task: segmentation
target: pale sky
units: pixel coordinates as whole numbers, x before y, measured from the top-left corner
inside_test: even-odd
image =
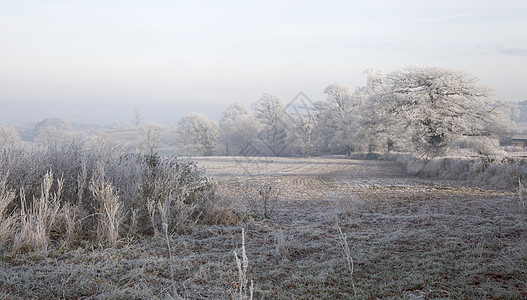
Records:
[[[266,92],[278,95],[287,104],[300,90],[314,100],[323,100],[322,90],[335,81],[354,88],[365,84],[364,70],[369,68],[386,72],[407,66],[437,66],[465,70],[481,78],[481,82],[492,86],[498,98],[515,101],[527,100],[527,1],[504,0],[452,1],[401,0],[325,1],[202,1],[122,0],[118,1],[0,0],[0,104],[0,120],[19,117],[21,106],[27,107],[36,118],[53,117],[52,113],[64,114],[59,108],[68,109],[74,118],[84,118],[102,111],[110,119],[133,119],[133,108],[143,109],[147,118],[178,119],[184,112],[199,111],[216,118],[228,104],[238,101],[250,104]]]

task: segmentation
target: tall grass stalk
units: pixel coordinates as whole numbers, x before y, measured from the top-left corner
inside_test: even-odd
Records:
[[[153,198],[149,198],[147,199],[146,200],[146,206],[148,211],[148,215],[152,226],[154,237],[157,237],[158,235],[158,231],[157,231],[155,218],[156,208],[155,200]]]
[[[81,205],[82,204],[84,191],[86,190],[87,184],[88,172],[85,158],[84,157],[81,163],[80,162],[80,167],[81,169],[78,174],[77,177],[77,205]]]
[[[76,208],[70,203],[66,203],[62,208],[62,214],[64,222],[66,228],[65,229],[66,236],[65,243],[67,245],[72,245],[76,237],[78,226],[78,222]]]
[[[236,260],[237,268],[238,266],[239,284],[239,291],[237,297],[234,297],[238,300],[244,300],[248,299],[252,300],[253,298],[254,284],[252,279],[248,290],[247,286],[248,282],[247,274],[248,262],[248,258],[246,254],[245,243],[245,235],[244,228],[242,228],[242,248],[241,259],[234,250],[234,255]],[[246,293],[249,292],[249,295]]]
[[[158,209],[161,216],[162,226],[168,251],[168,265],[170,272],[172,287],[172,291],[175,299],[181,299],[177,292],[176,284],[174,278],[174,273],[172,265],[172,254],[169,235],[168,230],[169,225],[170,205],[172,201],[171,194],[166,196],[164,203],[159,202]]]
[[[518,178],[518,186],[519,184],[517,191],[518,191],[519,201],[519,206],[521,213],[525,214],[525,202],[523,198],[524,190],[524,188],[523,183],[522,183],[520,178]]]
[[[351,281],[355,299],[358,299],[353,275],[354,273],[354,263],[353,259],[351,255],[351,250],[347,241],[347,235],[343,233],[341,227],[337,225],[337,228],[339,232],[338,238],[341,246],[344,252],[348,267],[350,274]]]

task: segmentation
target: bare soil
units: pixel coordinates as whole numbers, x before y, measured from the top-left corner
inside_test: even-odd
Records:
[[[129,237],[123,239],[118,249],[107,249],[98,245],[87,244],[77,249],[56,249],[44,254],[29,253],[14,255],[3,253],[0,269],[0,298],[79,298],[90,299],[151,298],[232,299],[239,287],[238,275],[233,251],[241,252],[241,228],[245,228],[249,278],[255,282],[255,299],[450,299],[527,299],[527,213],[520,211],[519,196],[513,193],[466,186],[463,182],[437,181],[409,176],[399,164],[383,161],[352,160],[343,158],[285,158],[199,157],[198,161],[239,215],[238,224],[215,226],[198,225],[188,234],[170,236],[173,257],[169,258],[166,241],[159,238]],[[262,218],[262,205],[255,199],[247,200],[246,182],[255,186],[274,181],[282,189],[271,218]],[[349,269],[338,231],[339,226],[348,242],[353,263],[353,274]]]

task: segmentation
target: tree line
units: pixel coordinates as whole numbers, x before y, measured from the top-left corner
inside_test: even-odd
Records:
[[[220,122],[208,119],[204,114],[193,113],[181,119],[178,124],[179,153],[190,155],[258,155],[273,156],[347,154],[357,151],[372,152],[398,151],[411,152],[427,157],[441,156],[464,148],[479,154],[491,154],[497,151],[500,141],[510,133],[514,126],[512,119],[517,112],[516,106],[494,98],[490,87],[481,84],[478,78],[464,71],[434,67],[408,67],[386,74],[367,70],[367,84],[352,91],[349,87],[336,83],[324,88],[325,100],[306,104],[302,112],[288,108],[292,103],[285,104],[277,95],[264,94],[249,107],[242,103],[231,104],[223,113]]]

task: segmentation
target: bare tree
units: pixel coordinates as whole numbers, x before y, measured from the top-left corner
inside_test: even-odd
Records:
[[[224,153],[227,155],[239,155],[242,150],[247,144],[252,142],[255,140],[258,133],[261,129],[261,125],[246,105],[241,103],[236,103],[229,106],[226,111],[223,112],[219,127],[219,140],[224,149]]]
[[[192,113],[189,115],[184,117],[179,121],[177,130],[179,138],[178,142],[180,149],[184,154],[213,155],[217,149],[218,133],[218,123],[214,121],[209,120],[208,117],[203,114],[196,113]]]
[[[148,120],[142,128],[140,133],[140,137],[138,147],[141,151],[146,152],[150,155],[154,155],[159,151],[159,147],[161,142],[161,136],[164,130],[162,126]]]
[[[291,115],[294,121],[295,127],[294,131],[296,140],[295,143],[296,147],[301,154],[307,156],[312,155],[318,145],[317,141],[314,137],[314,130],[317,124],[317,120],[316,115],[312,112],[310,112],[306,115]]]
[[[314,130],[320,142],[325,148],[331,152],[349,152],[353,146],[354,134],[359,120],[357,110],[364,100],[358,95],[354,95],[349,87],[336,83],[327,86],[323,93],[326,94],[326,101],[317,102],[316,105],[319,112],[317,116],[317,125]]]
[[[264,125],[264,130],[260,132],[259,137],[270,149],[274,155],[278,156],[283,153],[283,152],[290,142],[290,135],[288,131],[291,130],[290,118],[287,114],[284,103],[276,96],[265,93],[253,105],[253,110],[254,108],[256,118]]]
[[[136,127],[139,127],[143,119],[142,116],[141,110],[137,108],[134,108],[134,118],[133,122]]]

